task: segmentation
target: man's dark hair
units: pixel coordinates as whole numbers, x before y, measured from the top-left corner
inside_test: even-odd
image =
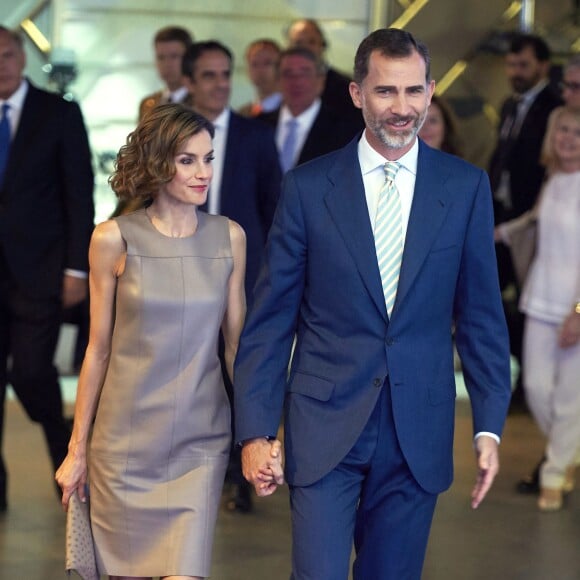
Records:
[[[208,40],[210,41],[197,42],[193,43],[186,51],[182,60],[182,74],[188,78],[192,78],[197,60],[206,52],[220,51],[227,57],[231,65],[233,65],[233,53],[224,45],[218,41],[214,40]]]
[[[528,47],[530,47],[533,51],[537,60],[541,62],[549,61],[551,57],[551,52],[549,47],[545,41],[539,36],[531,34],[517,34],[511,41],[509,49],[509,53],[516,54],[520,53]]]
[[[280,57],[278,63],[278,68],[280,68],[281,63],[284,58],[294,56],[299,56],[304,58],[312,62],[315,66],[316,73],[319,75],[323,75],[326,71],[326,67],[323,61],[315,54],[307,48],[303,47],[293,47],[288,49],[284,50],[280,53]]]
[[[430,56],[427,47],[421,42],[417,40],[408,32],[394,28],[380,29],[373,32],[364,39],[359,46],[355,57],[353,78],[356,83],[361,84],[368,73],[369,60],[372,52],[377,51],[382,55],[387,57],[402,58],[410,56],[416,51],[423,58],[426,68],[426,81],[430,83]]]

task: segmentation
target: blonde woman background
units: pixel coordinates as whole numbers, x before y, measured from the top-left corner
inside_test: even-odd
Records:
[[[510,236],[523,228],[530,219],[538,219],[538,237],[535,257],[523,289],[520,308],[526,314],[523,360],[524,385],[529,406],[539,426],[547,437],[546,458],[540,469],[540,494],[537,506],[544,511],[559,510],[563,505],[563,495],[574,487],[574,471],[580,445],[580,141],[580,113],[566,106],[554,111],[544,143],[543,161],[550,173],[536,208],[516,220],[498,226],[495,236],[509,244]]]

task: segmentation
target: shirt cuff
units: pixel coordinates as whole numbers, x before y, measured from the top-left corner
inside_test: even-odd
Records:
[[[88,273],[83,271],[67,268],[64,270],[64,274],[73,277],[83,279],[87,279],[88,277]]]
[[[474,442],[480,437],[482,436],[486,436],[490,437],[496,441],[498,445],[499,445],[501,441],[499,436],[493,433],[482,431],[484,432],[479,432],[475,434],[474,438]]]

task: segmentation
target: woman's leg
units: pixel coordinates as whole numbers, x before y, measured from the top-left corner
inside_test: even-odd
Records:
[[[558,349],[556,356],[557,365],[556,372],[556,387],[554,391],[552,404],[553,412],[552,425],[548,437],[547,459],[541,470],[542,487],[555,488],[561,488],[564,483],[566,469],[574,464],[577,454],[580,437],[580,390],[579,386],[580,368],[580,343],[575,346],[563,349]]]
[[[523,353],[523,379],[527,402],[538,425],[544,434],[548,437],[552,427],[553,415],[553,396],[556,384],[557,325],[549,324],[527,317],[525,322]]]

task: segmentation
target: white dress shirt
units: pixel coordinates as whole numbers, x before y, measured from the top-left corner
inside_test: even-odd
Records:
[[[28,92],[28,83],[26,79],[22,79],[21,83],[15,92],[6,100],[0,99],[0,109],[6,103],[10,105],[10,107],[7,113],[11,132],[11,138],[13,139],[16,133],[19,123],[25,99]]]
[[[181,103],[185,100],[188,95],[188,89],[183,86],[175,90],[176,91],[170,92],[167,88],[163,94],[163,102],[168,103],[168,102],[175,103]]]
[[[221,185],[222,181],[225,155],[231,110],[227,107],[215,120],[213,123],[215,130],[213,141],[214,159],[213,164],[213,176],[208,194],[207,210],[209,214],[218,215],[221,210]]]

